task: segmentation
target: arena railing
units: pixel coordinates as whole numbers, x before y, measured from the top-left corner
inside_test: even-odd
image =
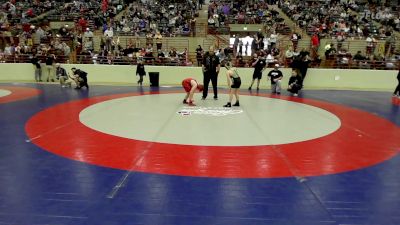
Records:
[[[197,61],[192,56],[186,57],[179,56],[174,58],[164,57],[166,58],[150,57],[106,56],[78,55],[75,63],[80,64],[118,65],[136,65],[139,60],[144,62],[146,65],[163,66],[192,66],[197,65]],[[390,60],[386,61],[378,60],[356,60],[342,56],[335,55],[320,61],[311,61],[309,65],[310,68],[321,68],[344,69],[360,69],[383,70],[398,70],[400,67],[400,60]],[[0,63],[31,63],[31,55],[27,54],[20,54],[18,55],[7,55],[9,56],[0,55]],[[235,67],[251,67],[251,57],[244,57],[243,62],[236,59],[233,60]],[[274,64],[279,63],[281,67],[290,68],[292,64],[293,60],[277,60],[268,63],[268,67],[272,68]],[[69,58],[65,56],[57,56],[56,63],[64,64],[68,63]],[[45,63],[46,56],[43,55],[38,57],[41,62]]]

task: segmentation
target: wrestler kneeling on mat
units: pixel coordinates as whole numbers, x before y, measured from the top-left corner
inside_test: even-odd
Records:
[[[198,84],[198,83],[195,79],[191,78],[187,78],[182,81],[182,85],[186,93],[185,99],[183,101],[184,104],[188,104],[190,106],[195,106],[193,98],[194,94],[194,93],[196,90],[196,89],[201,92],[204,88],[202,84]]]
[[[233,95],[235,95],[236,101],[236,102],[233,106],[240,106],[239,101],[239,97],[238,92],[241,85],[241,79],[236,69],[233,68],[231,63],[230,62],[225,64],[225,66],[227,70],[226,74],[227,78],[227,83],[230,88],[229,95],[229,99],[228,103],[223,107],[232,107],[231,103],[233,99]]]

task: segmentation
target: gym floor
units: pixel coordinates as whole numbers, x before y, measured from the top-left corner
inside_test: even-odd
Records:
[[[267,89],[256,91],[241,90],[240,107],[222,108],[229,98],[225,89],[219,89],[219,100],[213,100],[211,88],[207,100],[200,100],[201,94],[195,93],[195,108],[181,103],[185,95],[182,87],[91,86],[90,90],[65,88],[55,84],[4,83],[0,85],[0,224],[25,225],[218,225],[400,225],[400,111],[400,99],[392,98],[389,92],[322,90],[305,90],[296,98],[286,94],[274,95]]]

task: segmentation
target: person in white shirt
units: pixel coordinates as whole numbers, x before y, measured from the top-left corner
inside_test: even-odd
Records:
[[[276,31],[273,31],[270,36],[270,40],[271,48],[273,48],[276,44],[278,36],[276,33]]]
[[[65,56],[69,57],[71,50],[70,52],[70,47],[64,42],[62,43],[63,51]]]
[[[112,27],[108,27],[106,31],[104,32],[104,36],[106,40],[106,46],[105,46],[107,51],[112,51],[112,43],[113,35],[113,31]]]
[[[92,30],[91,32],[90,28],[86,28],[86,32],[85,30],[83,37],[86,38],[93,38],[93,35],[94,37]]]
[[[45,35],[45,34],[44,30],[40,27],[39,26],[35,33],[38,45],[40,42],[41,44],[41,40]]]

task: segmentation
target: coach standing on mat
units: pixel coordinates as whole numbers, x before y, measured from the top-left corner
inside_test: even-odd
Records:
[[[202,64],[203,76],[204,87],[203,92],[202,100],[205,100],[208,94],[208,86],[211,79],[214,93],[214,99],[216,100],[218,99],[217,86],[218,74],[220,69],[220,65],[219,58],[215,55],[214,48],[213,46],[210,46],[209,51],[205,53]]]

